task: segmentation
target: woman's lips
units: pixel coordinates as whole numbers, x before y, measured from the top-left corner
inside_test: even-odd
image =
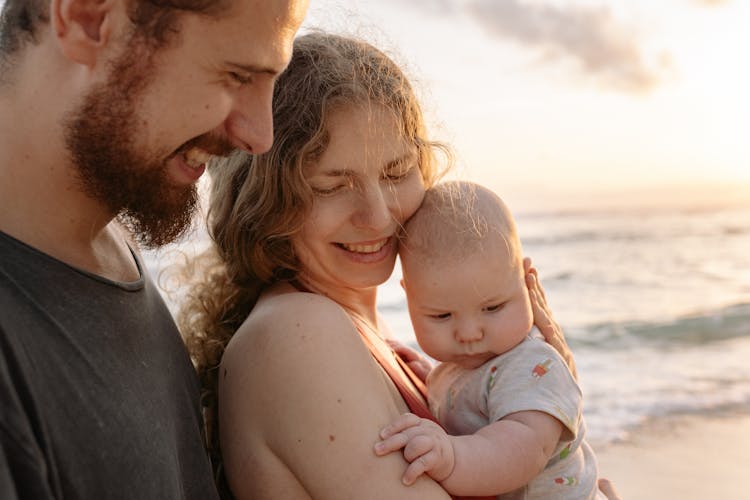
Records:
[[[345,252],[348,257],[356,262],[367,263],[379,262],[395,252],[394,237],[389,237],[383,239],[364,242],[350,243],[336,243],[335,246]]]
[[[389,242],[389,238],[384,238],[384,239],[372,242],[356,243],[352,244],[344,243],[339,244],[348,251],[359,253],[373,253],[378,251]]]

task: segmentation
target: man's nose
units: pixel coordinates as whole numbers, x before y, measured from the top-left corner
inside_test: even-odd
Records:
[[[268,88],[260,89],[250,89],[237,95],[229,115],[226,120],[225,126],[228,137],[236,147],[240,148],[252,154],[260,154],[269,150],[273,142],[272,85]]]

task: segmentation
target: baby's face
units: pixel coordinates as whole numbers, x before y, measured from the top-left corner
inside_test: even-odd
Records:
[[[427,354],[440,361],[454,362],[468,368],[475,368],[497,355],[508,351],[521,342],[531,329],[533,318],[530,301],[521,266],[511,264],[506,246],[502,243],[476,252],[464,260],[453,262],[438,262],[414,256],[402,258],[405,291],[407,295],[409,311],[418,342]]]

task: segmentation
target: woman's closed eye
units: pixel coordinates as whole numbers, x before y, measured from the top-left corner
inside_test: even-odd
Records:
[[[349,187],[345,184],[340,184],[330,187],[312,187],[313,194],[323,197],[329,196],[333,195],[347,187]]]
[[[383,173],[383,179],[393,183],[397,183],[404,180],[409,177],[411,173],[415,170],[415,165],[410,164],[408,165],[398,165],[393,167],[389,169]]]
[[[311,188],[314,194],[321,197],[331,196],[353,187],[353,180],[346,176],[338,176],[322,180],[322,181],[311,184]]]

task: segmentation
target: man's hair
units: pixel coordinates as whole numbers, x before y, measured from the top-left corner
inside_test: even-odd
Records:
[[[496,235],[505,244],[513,265],[520,265],[522,253],[519,237],[511,212],[502,200],[492,191],[480,185],[464,181],[454,181],[437,184],[427,191],[421,207],[406,225],[400,251],[402,260],[406,260],[415,258],[419,261],[438,262],[456,262],[486,248],[490,244],[497,242]]]
[[[128,14],[138,35],[152,42],[154,47],[161,47],[170,40],[170,36],[177,33],[176,21],[180,13],[191,12],[211,16],[217,15],[225,11],[232,0],[128,0]],[[15,54],[28,43],[38,43],[39,28],[50,21],[50,0],[5,0],[0,17],[0,67],[6,66],[11,56]]]

